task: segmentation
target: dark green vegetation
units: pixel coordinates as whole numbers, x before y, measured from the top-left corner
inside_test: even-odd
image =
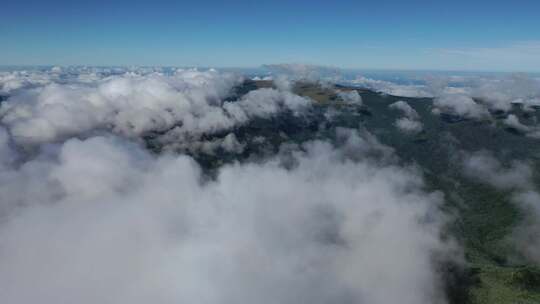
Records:
[[[367,90],[358,90],[363,100],[363,106],[346,104],[336,95],[336,89],[345,91],[354,89],[340,86],[326,87],[309,83],[297,83],[293,91],[316,101],[308,113],[298,116],[288,113],[267,119],[256,119],[236,129],[221,133],[208,135],[204,139],[222,138],[232,131],[247,146],[240,155],[220,151],[214,155],[198,154],[193,155],[209,173],[226,162],[255,160],[283,149],[283,144],[300,143],[315,139],[327,139],[339,144],[335,130],[340,127],[359,129],[365,129],[376,136],[384,144],[393,148],[402,165],[416,165],[423,173],[429,191],[443,191],[446,203],[445,209],[453,218],[447,230],[463,247],[467,266],[463,269],[454,265],[441,265],[441,271],[446,275],[448,297],[452,303],[540,303],[540,270],[520,256],[507,240],[510,234],[523,217],[521,211],[510,200],[511,193],[499,190],[464,176],[460,164],[460,158],[463,153],[485,150],[492,151],[501,162],[508,163],[513,160],[526,160],[532,163],[538,176],[540,165],[540,147],[539,140],[526,137],[518,131],[504,126],[501,121],[506,117],[506,113],[492,113],[493,119],[481,121],[469,120],[450,115],[432,115],[432,100],[428,98],[407,98],[385,95]],[[415,135],[403,134],[393,124],[403,114],[387,106],[399,100],[405,101],[417,111],[425,130]],[[270,87],[272,83],[248,81],[231,93],[231,100],[257,88]],[[512,111],[522,121],[529,123],[540,118],[540,111],[529,113],[516,106]],[[159,150],[159,146],[149,134],[146,139],[150,149]]]

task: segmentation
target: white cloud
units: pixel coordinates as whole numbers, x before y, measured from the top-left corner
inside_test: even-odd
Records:
[[[529,132],[530,128],[520,122],[516,115],[512,114],[511,114],[502,122],[508,126],[514,128],[519,131],[524,132]]]
[[[464,165],[465,173],[470,176],[486,182],[498,188],[509,190],[514,189],[522,189],[531,187],[530,182],[532,176],[532,172],[530,168],[526,163],[520,162],[513,162],[510,167],[504,167],[492,154],[485,151],[480,151],[466,156],[464,160]]]
[[[154,73],[143,75],[131,73],[108,77],[86,83],[77,82],[64,84],[53,83],[13,95],[0,107],[1,121],[7,126],[18,144],[36,144],[68,138],[102,130],[109,131],[129,137],[136,137],[150,131],[166,132],[173,127],[176,140],[180,134],[198,137],[202,134],[226,130],[243,123],[254,117],[267,117],[289,109],[298,115],[310,105],[310,101],[286,91],[281,92],[271,89],[262,89],[251,92],[238,101],[223,102],[224,98],[229,94],[233,86],[239,84],[242,79],[234,75],[212,71],[180,70],[169,76]]]
[[[406,133],[418,133],[422,131],[423,129],[423,125],[420,121],[409,119],[411,118],[403,117],[405,118],[400,118],[396,120],[395,124],[398,129]]]
[[[411,119],[419,119],[419,116],[416,110],[415,110],[406,102],[401,100],[396,102],[389,105],[389,108],[398,110],[402,112],[405,116]]]
[[[188,124],[194,115],[210,115],[215,114],[214,107],[238,80],[231,75],[222,75],[212,72],[183,71],[169,77],[158,74],[152,74],[145,76],[130,74],[109,77],[91,84],[52,84],[23,92],[10,97],[0,108],[3,123],[7,125],[18,142],[29,143],[56,140],[98,129],[107,129],[112,128],[115,132],[129,136],[139,135],[145,131],[166,129],[181,120]],[[212,125],[203,126],[207,128],[219,127],[224,118],[216,120]]]
[[[472,88],[471,92],[471,96],[481,100],[486,103],[487,103],[490,108],[499,110],[508,111],[510,110],[513,103],[518,103],[523,104],[526,106],[537,105],[540,101],[540,82],[537,80],[523,74],[514,74],[504,78],[488,80],[487,79],[477,81],[477,85]]]
[[[432,93],[423,85],[404,85],[382,80],[377,80],[360,76],[359,75],[356,79],[346,82],[354,85],[391,95],[403,97],[433,97]]]
[[[503,120],[503,123],[508,126],[517,130],[524,133],[526,136],[534,138],[540,138],[540,127],[536,126],[530,126],[522,124],[517,116],[513,114],[509,114],[508,117]]]
[[[409,104],[402,100],[396,102],[389,105],[389,109],[395,109],[401,111],[405,117],[398,118],[395,123],[396,127],[400,130],[406,133],[413,133],[413,134],[421,132],[423,129],[423,124],[419,121],[420,117],[416,111]]]
[[[293,82],[285,75],[278,75],[273,79],[273,83],[276,87],[277,88],[282,91],[291,91],[293,84]]]
[[[291,79],[296,80],[319,81],[336,81],[342,78],[342,71],[338,68],[325,66],[321,66],[305,64],[296,64],[275,64],[263,65],[263,68],[268,69],[272,74],[277,75],[284,75]]]
[[[236,137],[234,133],[229,133],[223,140],[221,144],[221,145],[225,151],[238,154],[243,152],[245,145],[240,143]]]
[[[433,102],[434,109],[434,113],[446,113],[461,116],[466,118],[479,119],[487,118],[491,117],[488,110],[482,105],[477,103],[469,96],[462,94],[445,94],[435,98]]]
[[[44,85],[52,82],[54,77],[55,76],[47,73],[39,73],[23,71],[15,71],[13,72],[0,72],[0,93],[9,94],[14,91],[35,86]]]
[[[5,303],[168,303],[175,302],[198,303],[330,303],[444,303],[441,276],[434,264],[436,255],[453,252],[454,246],[441,240],[440,233],[445,220],[437,207],[443,202],[440,194],[423,192],[422,178],[416,170],[370,160],[371,149],[382,149],[373,139],[360,137],[352,131],[341,130],[346,144],[337,150],[325,142],[311,142],[304,147],[305,153],[295,149],[291,153],[296,165],[289,169],[282,168],[279,156],[257,164],[237,164],[221,168],[213,181],[201,176],[201,170],[191,158],[180,155],[152,156],[135,144],[115,137],[94,137],[84,140],[71,139],[17,166],[0,172],[0,194],[2,198],[0,232],[0,292]]]
[[[338,95],[341,99],[343,101],[348,104],[361,105],[362,105],[362,99],[358,91],[354,90],[349,90],[351,91],[340,91],[339,90]]]
[[[515,161],[510,164],[505,166],[490,153],[482,151],[471,154],[465,154],[463,163],[465,174],[474,179],[491,185],[499,189],[513,192],[511,201],[521,208],[526,219],[520,223],[514,230],[510,240],[525,257],[536,263],[540,263],[540,242],[538,236],[540,236],[540,195],[535,187],[533,180],[533,172],[531,168],[527,163]]]
[[[480,119],[488,117],[488,110],[501,110],[507,112],[511,110],[513,104],[522,104],[527,111],[534,111],[533,106],[540,106],[540,80],[524,74],[510,74],[512,75],[484,76],[474,75],[460,76],[430,75],[423,77],[423,84],[399,84],[391,81],[377,80],[359,76],[354,80],[345,82],[350,84],[366,88],[390,95],[406,97],[427,97],[435,99],[436,113],[445,112],[464,116],[468,118]],[[418,77],[409,79],[418,81]]]

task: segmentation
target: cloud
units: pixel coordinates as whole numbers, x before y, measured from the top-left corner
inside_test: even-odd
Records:
[[[511,191],[512,195],[511,202],[517,205],[523,212],[525,216],[525,220],[518,225],[511,236],[511,240],[525,257],[536,263],[540,263],[540,242],[538,236],[540,236],[540,196],[533,182],[533,172],[529,164],[523,162],[515,161],[505,166],[489,152],[485,151],[482,151],[470,154],[465,154],[463,162],[465,175],[504,191]]]
[[[419,117],[418,113],[406,102],[401,100],[396,102],[389,105],[389,108],[398,110],[402,112],[405,116],[411,119],[418,119]]]
[[[539,138],[540,140],[540,127],[536,126],[531,126],[525,125],[519,121],[518,117],[517,116],[513,114],[509,114],[503,121],[503,123],[507,126],[525,134],[527,136],[533,138]]]
[[[276,87],[277,88],[282,91],[291,91],[293,85],[294,85],[293,81],[290,80],[288,76],[284,75],[279,75],[273,78],[273,83]]]
[[[331,141],[287,142],[276,152],[225,165],[208,172],[195,161],[200,153],[246,153],[247,142],[241,142],[234,131],[253,120],[273,118],[283,114],[301,117],[311,110],[312,101],[291,92],[289,78],[278,89],[262,88],[237,97],[234,89],[244,78],[211,70],[64,68],[35,73],[48,79],[44,83],[30,82],[10,91],[10,98],[0,106],[0,285],[0,293],[6,303],[169,303],[173,302],[238,303],[394,303],[446,303],[445,280],[440,265],[446,262],[459,263],[460,250],[450,237],[441,238],[449,219],[440,209],[444,199],[440,192],[427,192],[419,169],[400,166],[393,149],[380,143],[374,135],[362,130],[336,128]],[[404,102],[394,106],[410,121],[420,124],[417,113]],[[147,135],[166,147],[158,155],[143,147]],[[362,100],[357,91],[338,93],[345,102],[361,106]],[[255,137],[250,141],[265,142],[265,137]]]
[[[423,129],[423,124],[419,121],[420,117],[416,111],[409,104],[402,100],[396,102],[389,105],[389,109],[395,109],[401,111],[405,117],[398,118],[395,123],[396,127],[400,130],[406,133],[420,133]]]
[[[487,104],[492,109],[507,111],[511,109],[512,104],[522,104],[528,107],[539,104],[540,102],[540,81],[537,80],[530,77],[525,74],[512,74],[510,76],[498,79],[488,80],[479,80],[477,85],[471,89],[471,96],[481,100]]]
[[[157,141],[167,149],[171,150],[180,151],[203,152],[212,154],[212,148],[220,146],[226,148],[217,141],[207,142],[202,139],[202,135],[231,130],[235,127],[246,124],[253,120],[258,118],[267,119],[279,114],[287,112],[295,116],[301,116],[309,110],[312,105],[312,101],[306,98],[299,96],[287,91],[279,91],[274,89],[265,88],[251,91],[238,100],[224,103],[220,106],[211,107],[212,113],[207,107],[203,113],[192,115],[189,120],[182,120],[183,124],[173,128],[158,137]],[[239,152],[238,148],[233,151]]]
[[[421,77],[416,75],[398,83],[384,80],[367,78],[360,76],[353,80],[345,81],[345,83],[396,96],[409,97],[425,97],[434,98],[435,112],[459,115],[472,119],[480,119],[489,118],[488,111],[500,111],[509,112],[515,103],[522,105],[525,111],[534,111],[534,107],[540,106],[540,80],[525,74],[493,75],[481,75],[449,76],[445,74],[434,74]],[[408,81],[415,84],[401,84]]]
[[[383,80],[373,79],[361,76],[357,76],[356,79],[348,81],[346,83],[380,92],[391,95],[395,96],[406,97],[433,97],[432,93],[423,85],[409,85],[399,84],[392,82]]]
[[[540,80],[523,73],[505,74],[470,74],[458,73],[454,75],[449,73],[417,73],[410,75],[388,73],[385,77],[374,79],[363,76],[357,71],[348,71],[334,68],[297,64],[280,64],[264,66],[274,73],[289,81],[300,80],[318,81],[324,83],[328,81],[341,83],[367,89],[394,96],[432,98],[434,99],[434,113],[438,114],[442,113],[460,116],[465,118],[478,120],[491,119],[490,112],[501,111],[507,112],[511,111],[514,104],[522,104],[525,111],[534,111],[534,107],[540,106]],[[418,129],[418,124],[404,119],[398,124],[414,129]],[[537,137],[539,132],[531,132],[530,136]],[[284,88],[290,85],[285,82]]]
[[[271,64],[263,65],[263,68],[268,70],[274,75],[284,75],[291,79],[297,80],[312,81],[336,81],[342,78],[343,73],[341,69],[333,67],[323,66],[304,64],[297,64],[294,63],[290,64]]]
[[[420,122],[416,120],[412,120],[406,117],[402,118],[400,118],[396,120],[395,124],[398,129],[406,133],[418,133],[422,131],[423,129],[423,124]]]
[[[44,85],[50,83],[54,80],[55,76],[48,73],[41,73],[22,71],[14,71],[12,72],[0,72],[0,93],[9,94],[15,91],[36,86]]]
[[[536,263],[540,263],[540,193],[535,190],[527,190],[525,191],[518,192],[513,196],[512,200],[518,203],[526,216],[525,220],[515,229],[513,236],[515,239],[519,249],[524,255],[526,257]]]
[[[517,130],[522,132],[526,133],[530,131],[530,128],[520,122],[516,115],[512,114],[511,114],[505,119],[503,120],[504,124]]]
[[[16,157],[16,152],[14,151],[10,136],[6,129],[0,125],[0,169],[4,169],[10,165],[15,161]]]
[[[521,41],[507,44],[503,46],[485,47],[459,48],[453,48],[436,50],[436,52],[443,56],[448,60],[461,60],[461,62],[467,62],[469,66],[488,66],[492,69],[520,71],[536,71],[540,70],[540,41]]]
[[[359,93],[355,90],[350,90],[352,91],[338,91],[337,96],[344,102],[348,104],[358,105],[358,106],[362,105],[362,99]]]
[[[446,113],[461,116],[466,118],[475,119],[482,119],[491,117],[488,110],[482,105],[477,103],[469,96],[462,94],[445,94],[435,98],[433,102],[434,110],[433,108],[433,113],[437,114],[442,113]]]
[[[16,141],[23,143],[30,143],[56,140],[98,129],[111,129],[115,132],[127,136],[136,136],[150,130],[164,130],[181,121],[188,123],[193,120],[193,115],[214,115],[214,120],[201,128],[218,128],[227,123],[225,117],[218,117],[217,104],[239,80],[231,75],[222,75],[215,72],[201,72],[187,70],[168,77],[160,74],[153,74],[145,76],[130,74],[111,76],[90,84],[69,83],[65,84],[54,83],[11,96],[0,108],[1,121],[9,127]]]
[[[467,155],[464,160],[464,168],[467,175],[488,183],[497,188],[508,190],[515,189],[525,189],[531,186],[530,182],[532,177],[532,171],[526,163],[520,162],[513,162],[509,167],[505,167],[490,153],[486,151],[481,151]]]
[[[446,221],[438,209],[442,202],[442,194],[425,192],[421,176],[414,168],[403,168],[388,162],[373,161],[371,154],[384,148],[372,138],[358,135],[355,131],[343,129],[338,136],[344,141],[339,149],[324,141],[309,142],[302,147],[257,163],[234,164],[220,168],[215,179],[208,179],[191,157],[170,154],[152,155],[135,143],[115,136],[90,137],[84,140],[70,139],[64,143],[49,145],[34,157],[0,172],[2,204],[0,230],[0,293],[6,303],[162,303],[181,302],[230,303],[330,303],[444,303],[441,275],[436,269],[437,257],[454,252],[455,248],[440,237],[442,227]],[[284,157],[292,158],[294,165],[287,169],[282,165]]]
[[[144,75],[130,73],[110,76],[86,83],[74,82],[49,84],[15,94],[0,106],[0,118],[10,131],[17,144],[30,145],[61,140],[74,136],[87,136],[100,131],[111,132],[125,136],[135,138],[150,132],[169,133],[165,138],[192,138],[195,142],[201,135],[223,131],[245,123],[255,117],[266,118],[283,111],[292,111],[297,115],[312,104],[309,100],[285,91],[279,91],[272,89],[262,89],[250,92],[239,100],[224,101],[234,86],[240,84],[242,78],[235,75],[213,71],[179,70],[171,75],[152,73]]]

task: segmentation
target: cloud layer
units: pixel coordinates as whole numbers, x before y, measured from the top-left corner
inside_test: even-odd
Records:
[[[168,303],[172,302],[239,303],[357,302],[376,303],[435,303],[444,301],[440,275],[434,266],[436,255],[448,252],[452,247],[439,238],[444,220],[436,208],[442,201],[440,194],[423,192],[421,177],[413,170],[389,165],[381,166],[368,160],[352,161],[346,155],[354,150],[357,158],[370,149],[369,142],[352,132],[347,139],[344,148],[337,150],[326,142],[311,142],[305,146],[305,152],[295,151],[290,155],[296,164],[290,169],[282,168],[280,156],[259,164],[232,165],[222,168],[214,181],[205,179],[196,163],[187,156],[164,155],[156,158],[137,145],[116,137],[93,137],[82,141],[74,139],[50,148],[32,160],[1,172],[2,220],[0,227],[0,292],[8,303],[51,303],[66,302],[89,303]],[[9,164],[9,153],[3,153],[3,162]]]
[[[170,132],[169,138],[188,140],[195,140],[202,135],[230,129],[243,124],[255,117],[269,117],[286,110],[299,114],[302,110],[310,105],[309,100],[287,92],[270,89],[262,89],[251,92],[238,101],[224,101],[232,92],[233,87],[241,82],[242,78],[232,74],[220,73],[213,71],[180,70],[171,75],[152,73],[145,75],[130,73],[105,77],[88,83],[73,82],[48,84],[12,95],[0,108],[1,121],[8,127],[15,141],[20,144],[28,145],[61,140],[74,136],[86,136],[90,133],[104,131],[134,138],[141,136],[150,131],[164,133]]]
[[[254,120],[283,114],[301,116],[311,107],[311,100],[291,93],[287,88],[254,90],[242,96],[235,95],[235,87],[244,80],[236,75],[209,70],[137,71],[89,71],[81,73],[54,67],[43,82],[23,82],[1,86],[11,97],[0,106],[0,289],[3,301],[7,303],[227,303],[446,303],[444,280],[439,265],[456,257],[459,251],[449,238],[440,237],[448,219],[440,210],[443,194],[427,192],[418,169],[398,166],[392,149],[383,145],[367,131],[337,128],[331,142],[323,140],[284,144],[276,155],[219,167],[210,174],[183,151],[211,153],[219,148],[232,153],[241,153],[246,147],[234,134],[235,128]],[[170,148],[160,154],[151,153],[144,147],[142,138],[151,135]],[[345,102],[360,105],[362,101],[357,91],[339,94]],[[407,118],[418,119],[410,109],[404,112]],[[208,139],[204,135],[220,133],[218,138]]]

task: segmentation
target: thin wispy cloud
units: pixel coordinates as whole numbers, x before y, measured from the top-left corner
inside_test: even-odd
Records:
[[[540,70],[540,41],[523,41],[521,42],[512,42],[504,45],[489,47],[472,47],[436,49],[432,50],[433,53],[437,54],[442,58],[449,60],[455,60],[463,62],[472,69],[484,69],[489,66],[494,67],[491,69],[500,70],[531,71],[536,71]]]

